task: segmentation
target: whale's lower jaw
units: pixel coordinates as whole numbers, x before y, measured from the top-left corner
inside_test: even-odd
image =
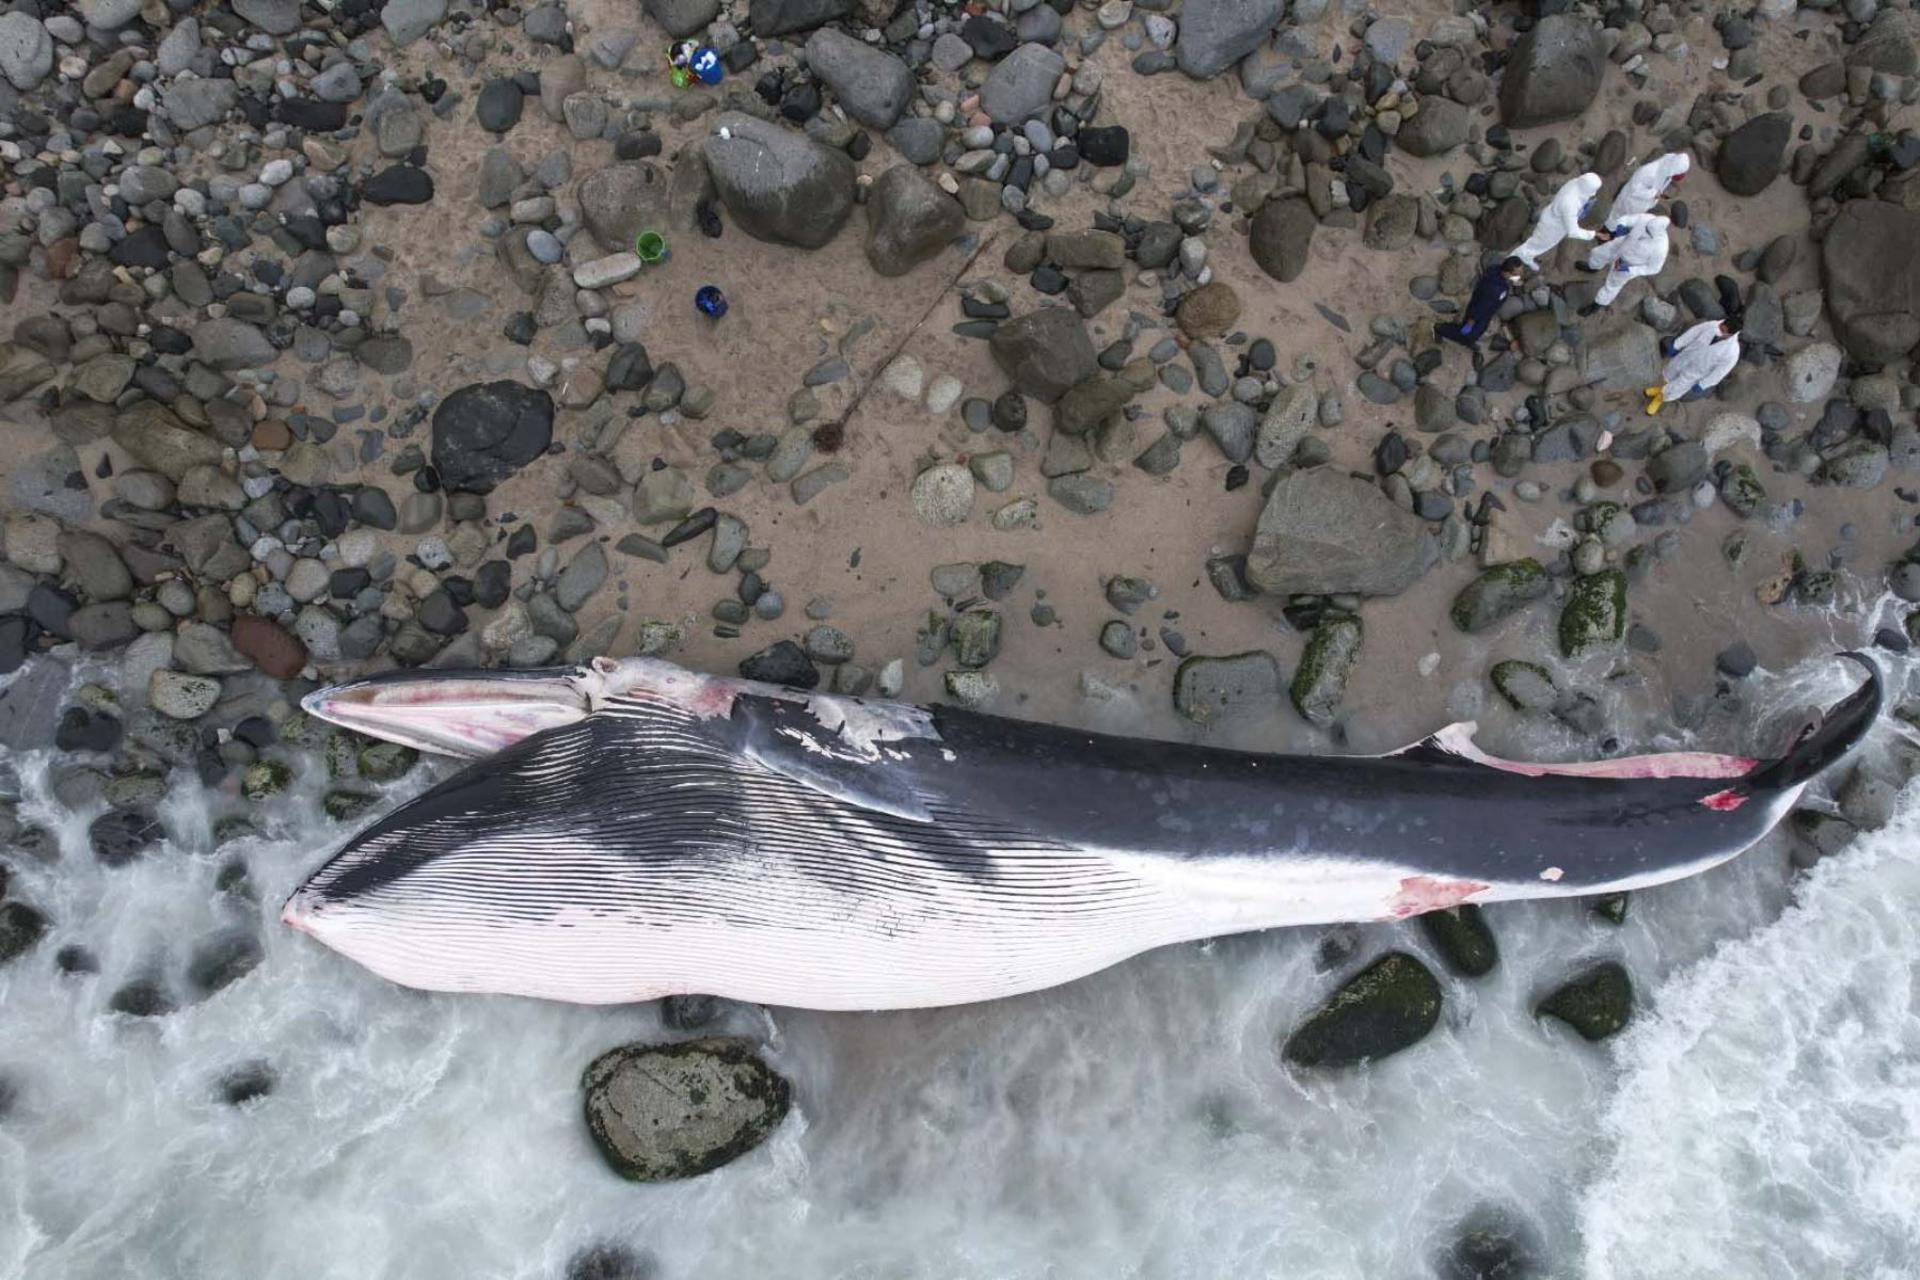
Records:
[[[1126,853],[1089,856],[1110,869],[1080,890],[1006,898],[978,885],[922,881],[850,894],[814,879],[761,867],[751,889],[721,901],[690,884],[641,904],[528,903],[515,911],[446,911],[430,878],[410,884],[399,900],[320,903],[296,894],[282,918],[389,981],[423,990],[511,995],[590,1005],[634,1003],[680,994],[707,994],[774,1006],[846,1011],[937,1007],[998,999],[1068,983],[1162,946],[1263,929],[1357,921],[1393,921],[1457,905],[1638,890],[1700,873],[1741,853],[1735,848],[1703,852],[1699,861],[1604,885],[1482,883],[1431,875],[1418,869],[1306,856],[1202,861]],[[576,859],[556,851],[556,863],[578,867]],[[708,881],[724,895],[744,888]],[[447,888],[466,895],[472,884]]]

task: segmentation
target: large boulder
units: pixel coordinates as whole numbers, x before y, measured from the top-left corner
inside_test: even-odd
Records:
[[[980,107],[995,123],[1017,124],[1045,109],[1051,101],[1054,87],[1065,69],[1064,57],[1054,50],[1038,43],[1024,43],[995,65],[981,86]]]
[[[549,393],[511,380],[464,385],[441,401],[432,420],[432,461],[446,490],[486,493],[546,451],[551,442],[554,405]]]
[[[1607,49],[1599,26],[1589,19],[1565,13],[1542,18],[1515,42],[1502,75],[1499,102],[1503,122],[1511,128],[1526,128],[1572,119],[1583,113],[1596,97],[1607,65]]]
[[[1264,203],[1252,219],[1249,238],[1249,250],[1256,264],[1271,277],[1282,282],[1290,282],[1302,274],[1307,264],[1313,235],[1318,223],[1311,206],[1304,198],[1290,197]]]
[[[1588,338],[1583,349],[1580,369],[1582,382],[1605,391],[1640,390],[1653,383],[1661,369],[1658,334],[1636,321],[1626,320]]]
[[[1466,141],[1470,130],[1471,117],[1467,106],[1435,94],[1427,94],[1420,99],[1418,111],[1403,123],[1394,139],[1402,149],[1417,157],[1429,157],[1441,155],[1454,149]]]
[[[849,117],[876,130],[888,130],[899,120],[912,95],[915,83],[912,72],[901,59],[832,28],[821,28],[808,39],[805,50],[808,66],[834,93]]]
[[[1787,145],[1792,135],[1794,118],[1787,112],[1771,112],[1753,118],[1732,131],[1723,142],[1717,160],[1716,173],[1723,188],[1732,195],[1745,197],[1759,194],[1777,178],[1783,169]]]
[[[1920,242],[1920,214],[1883,201],[1857,200],[1846,203],[1828,230],[1822,250],[1826,303],[1840,342],[1854,358],[1877,365],[1901,362],[1920,339],[1920,254],[1913,251]]]
[[[140,464],[177,482],[196,467],[218,467],[225,455],[220,442],[187,427],[185,423],[157,402],[142,400],[116,416],[111,435],[114,442]]]
[[[845,223],[852,210],[856,175],[852,161],[843,152],[828,149],[800,133],[738,112],[721,113],[702,147],[707,166],[725,208],[742,229],[757,239],[815,250],[829,242]]]
[[[683,38],[701,31],[713,21],[720,11],[720,0],[644,0],[645,11],[673,38]]]
[[[575,190],[582,218],[595,240],[609,252],[629,251],[643,230],[664,231],[668,225],[669,174],[659,164],[646,160],[609,164],[582,179]]]
[[[749,19],[753,34],[763,38],[807,30],[850,15],[854,7],[853,0],[749,0]]]
[[[875,271],[884,276],[899,276],[937,254],[962,232],[966,223],[964,211],[958,202],[912,164],[902,163],[886,171],[873,185],[866,204],[868,227],[866,254]]]
[[[697,1176],[721,1167],[763,1143],[785,1118],[791,1103],[791,1084],[766,1064],[743,1039],[708,1038],[672,1044],[619,1046],[595,1058],[583,1073],[584,1111],[589,1134],[613,1171],[633,1181],[657,1182]]]
[[[1284,683],[1278,663],[1271,654],[1258,650],[1230,656],[1193,655],[1182,660],[1175,672],[1173,695],[1176,711],[1187,720],[1200,725],[1215,725],[1238,719],[1260,719],[1277,709]]]
[[[1394,595],[1407,588],[1433,564],[1438,550],[1424,521],[1396,504],[1371,482],[1333,469],[1317,468],[1290,472],[1275,485],[1260,516],[1246,566],[1246,578],[1263,591],[1275,595],[1352,593],[1366,595]]]
[[[1206,79],[1223,72],[1254,50],[1274,27],[1284,13],[1286,0],[1186,0],[1179,14],[1179,31],[1175,50],[1178,67],[1191,78]]]
[[[1391,951],[1346,983],[1286,1040],[1283,1051],[1286,1060],[1307,1067],[1339,1067],[1385,1057],[1418,1043],[1437,1025],[1443,1001],[1440,985],[1430,970],[1412,955]]]
[[[988,345],[997,363],[1018,390],[1050,405],[1058,401],[1071,388],[1098,373],[1096,354],[1081,317],[1069,308],[1047,307],[998,325]]]

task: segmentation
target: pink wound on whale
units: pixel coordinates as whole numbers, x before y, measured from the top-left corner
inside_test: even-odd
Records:
[[[1700,802],[1703,806],[1718,812],[1729,812],[1737,809],[1746,802],[1747,797],[1732,789],[1725,789],[1706,796]]]
[[[1419,875],[1401,878],[1398,890],[1388,904],[1387,919],[1399,920],[1433,911],[1457,907],[1476,894],[1490,888],[1489,884],[1467,880],[1455,880]]]

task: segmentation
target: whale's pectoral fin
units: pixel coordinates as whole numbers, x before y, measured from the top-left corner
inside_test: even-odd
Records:
[[[521,671],[465,670],[395,672],[317,690],[302,701],[306,712],[355,732],[409,746],[428,753],[473,758],[489,755],[543,730],[581,720],[592,709],[576,667]]]
[[[909,771],[890,759],[881,746],[866,752],[852,747],[839,735],[825,728],[804,704],[755,697],[738,700],[731,719],[741,732],[740,753],[761,767],[843,803],[921,823],[930,823],[935,820],[913,785]]]

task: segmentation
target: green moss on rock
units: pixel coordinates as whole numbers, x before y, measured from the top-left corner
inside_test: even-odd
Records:
[[[1466,904],[1461,907],[1437,910],[1423,914],[1418,918],[1423,932],[1453,972],[1466,977],[1480,977],[1490,972],[1499,962],[1497,943],[1480,907],[1474,904]]]
[[[322,800],[322,807],[327,816],[339,822],[360,816],[376,803],[377,797],[365,793],[336,788],[327,792]]]
[[[1594,900],[1591,910],[1594,914],[1614,925],[1624,924],[1628,911],[1629,895],[1623,892],[1604,896]]]
[[[1350,1065],[1392,1055],[1422,1040],[1438,1022],[1443,1000],[1439,983],[1430,970],[1413,956],[1391,951],[1346,983],[1285,1041],[1283,1053],[1287,1061],[1310,1067]]]
[[[360,748],[356,756],[359,777],[374,782],[390,782],[402,777],[412,769],[419,759],[419,752],[412,747],[390,742],[374,741]]]
[[[1550,712],[1558,701],[1558,688],[1550,672],[1540,665],[1522,660],[1504,660],[1492,666],[1490,680],[1501,697],[1517,710],[1525,712]]]
[[[1363,641],[1363,628],[1357,616],[1328,613],[1317,625],[1307,645],[1290,687],[1290,695],[1295,708],[1304,719],[1323,729],[1333,723]]]
[[[279,793],[289,785],[292,779],[292,770],[285,763],[275,760],[258,760],[248,766],[242,775],[241,786],[242,795],[249,800],[262,800]]]
[[[1449,612],[1453,623],[1461,632],[1474,633],[1485,630],[1547,594],[1551,584],[1544,568],[1534,559],[1525,558],[1492,566],[1467,585],[1457,594]]]
[[[1743,519],[1751,516],[1767,496],[1766,490],[1751,466],[1745,463],[1737,463],[1727,468],[1719,478],[1718,493],[1723,503],[1736,515]]]
[[[1569,1025],[1588,1041],[1600,1041],[1616,1033],[1626,1025],[1632,1013],[1633,993],[1630,977],[1624,967],[1615,962],[1608,961],[1592,966],[1553,992],[1536,1006],[1536,1016],[1553,1016]]]
[[[1619,641],[1625,632],[1627,616],[1625,575],[1618,570],[1608,570],[1575,579],[1558,623],[1561,650],[1567,658],[1577,658],[1593,649]]]
[[[951,624],[951,644],[957,663],[964,668],[975,670],[986,666],[998,653],[1001,629],[1001,616],[995,609],[977,608],[961,613]]]

